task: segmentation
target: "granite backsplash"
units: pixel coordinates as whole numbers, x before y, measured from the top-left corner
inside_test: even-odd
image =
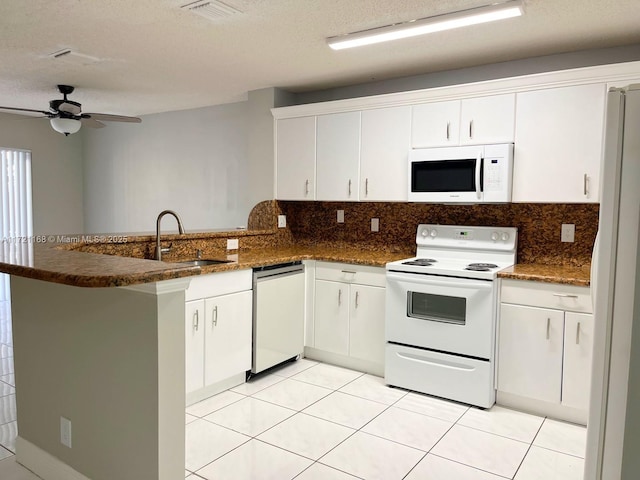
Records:
[[[478,226],[517,227],[519,233],[517,259],[518,263],[541,263],[555,265],[585,266],[590,263],[592,250],[598,226],[599,204],[524,204],[520,203],[493,205],[448,205],[384,202],[342,202],[266,201],[256,205],[249,218],[249,229],[269,229],[277,225],[277,214],[286,214],[287,228],[278,229],[275,240],[283,245],[292,242],[304,245],[322,244],[349,245],[359,245],[364,249],[404,252],[410,257],[415,251],[415,237],[417,225],[423,223]],[[575,243],[563,243],[560,238],[562,223],[575,224]],[[371,232],[371,218],[379,218],[379,232]],[[337,223],[337,210],[344,210],[344,223]]]

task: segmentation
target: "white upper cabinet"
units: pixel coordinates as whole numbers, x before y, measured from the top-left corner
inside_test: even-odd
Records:
[[[314,200],[316,185],[315,177],[316,151],[316,116],[277,120],[276,125],[276,198],[283,200]]]
[[[317,170],[317,182],[316,199],[323,201],[353,201],[358,199],[359,164],[360,156],[360,134],[361,112],[350,112],[317,116],[317,141],[316,148]]]
[[[460,116],[460,100],[438,102],[422,104],[413,106],[412,110],[411,143],[413,148],[435,147],[448,146],[455,146],[459,144]]]
[[[360,179],[359,198],[362,201],[406,201],[407,197],[408,153],[411,147],[410,141],[411,127],[411,107],[407,106],[369,110],[362,111],[361,124]]]
[[[459,140],[461,145],[504,143],[514,142],[515,108],[515,94],[497,95],[466,99],[461,102],[460,125],[460,135]]]
[[[594,203],[599,201],[599,174],[602,154],[606,88],[605,84],[590,84],[519,93],[517,97],[516,129],[514,159],[513,202],[529,202]]]
[[[514,136],[515,108],[515,94],[505,94],[458,100],[423,104],[414,106],[412,116],[412,148],[501,143],[513,142]]]

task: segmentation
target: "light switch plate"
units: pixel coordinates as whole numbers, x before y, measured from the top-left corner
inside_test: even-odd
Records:
[[[337,223],[344,223],[344,210],[337,210]]]
[[[372,218],[371,221],[371,231],[374,232],[378,232],[379,230],[379,218]]]
[[[227,250],[237,250],[239,247],[239,243],[238,239],[227,239]]]
[[[278,215],[278,228],[285,228],[286,226],[286,215]]]
[[[561,242],[570,243],[575,241],[575,224],[562,224],[561,231]]]

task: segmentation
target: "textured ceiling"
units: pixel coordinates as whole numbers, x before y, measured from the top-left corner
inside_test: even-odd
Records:
[[[0,105],[46,110],[48,100],[59,97],[55,85],[63,82],[78,87],[71,98],[82,103],[84,111],[136,115],[206,106],[242,100],[248,91],[277,86],[294,91],[305,91],[577,50],[640,43],[640,0],[525,0],[525,17],[379,45],[335,52],[326,46],[326,37],[492,3],[486,0],[224,0],[242,12],[213,22],[180,8],[192,0],[0,0]],[[78,54],[52,59],[48,55],[67,47]]]

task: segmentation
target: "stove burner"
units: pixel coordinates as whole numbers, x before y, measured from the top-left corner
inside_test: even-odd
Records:
[[[464,269],[470,271],[482,272],[486,272],[490,271],[490,268],[475,266],[469,266]]]
[[[477,268],[487,269],[496,268],[498,267],[498,265],[490,263],[472,263],[467,266],[472,268],[468,268],[468,269]]]
[[[414,260],[403,262],[404,265],[428,266],[432,266],[432,264],[437,262],[437,260],[428,258],[419,258]]]

